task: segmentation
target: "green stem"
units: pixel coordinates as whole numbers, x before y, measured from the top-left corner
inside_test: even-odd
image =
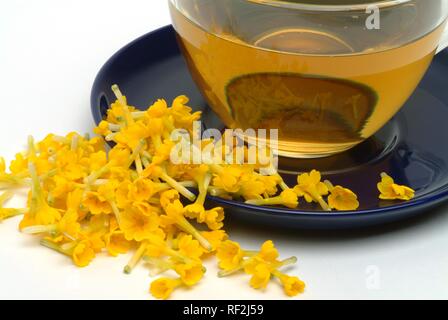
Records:
[[[141,151],[142,151],[146,143],[144,139],[141,139],[139,142],[139,143],[134,149],[132,153],[127,166],[128,168],[132,165],[139,155]]]
[[[177,225],[186,232],[190,234],[197,240],[198,240],[202,247],[206,249],[207,251],[211,251],[213,249],[211,245],[206,238],[203,237],[198,230],[191,225],[183,216],[180,216],[177,221]]]
[[[53,225],[38,225],[27,227],[22,229],[22,232],[26,234],[31,234],[48,233],[57,231],[58,228],[56,224],[51,224]]]
[[[161,173],[163,174],[159,177],[167,183],[173,188],[175,189],[186,198],[192,202],[195,201],[196,197],[194,194],[182,185],[165,173]]]
[[[146,242],[142,242],[141,244],[131,259],[128,263],[124,268],[124,273],[126,274],[130,274],[135,266],[136,266],[138,262],[139,262],[143,255],[146,250],[147,244]]]
[[[46,247],[61,253],[65,255],[71,256],[69,255],[71,254],[67,251],[61,248],[60,246],[53,242],[49,240],[45,239],[41,239],[40,242],[40,244]]]

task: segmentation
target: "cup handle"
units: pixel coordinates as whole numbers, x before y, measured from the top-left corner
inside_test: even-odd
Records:
[[[438,53],[442,51],[448,47],[448,23],[446,23],[445,29],[444,33],[443,33],[440,41],[439,46],[436,53]]]

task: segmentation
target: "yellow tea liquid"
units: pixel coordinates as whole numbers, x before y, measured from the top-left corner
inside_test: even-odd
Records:
[[[295,157],[315,157],[329,155],[349,149],[372,135],[388,121],[403,105],[420,81],[432,60],[443,26],[411,43],[396,47],[390,44],[371,48],[358,52],[341,36],[315,30],[296,28],[284,28],[245,39],[220,30],[219,34],[206,31],[187,17],[188,13],[179,11],[171,5],[172,16],[180,44],[194,79],[210,105],[229,128],[279,129],[279,150],[281,155]],[[197,8],[204,17],[208,15],[207,6]]]

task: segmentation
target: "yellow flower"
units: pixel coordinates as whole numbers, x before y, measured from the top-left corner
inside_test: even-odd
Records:
[[[201,204],[194,203],[189,205],[185,206],[185,212],[184,210],[185,217],[192,219],[197,219],[198,223],[203,223],[205,220],[205,209],[203,205]]]
[[[244,256],[244,252],[238,243],[228,240],[226,240],[220,244],[217,248],[216,252],[216,256],[219,262],[219,266],[221,269],[229,271],[238,268],[241,264],[243,260]]]
[[[246,200],[258,199],[262,199],[262,194],[267,191],[264,182],[257,179],[259,178],[254,175],[246,174],[248,175],[244,175],[240,182],[241,186],[239,193],[240,193],[242,197]]]
[[[218,170],[219,166],[212,166],[217,172],[214,174],[213,183],[214,186],[221,188],[228,192],[233,193],[237,193],[241,187],[239,182],[244,173],[243,169],[239,166],[228,166],[225,170],[221,168]]]
[[[381,175],[382,180],[377,186],[380,193],[379,198],[385,200],[403,200],[407,201],[413,199],[415,196],[415,191],[407,186],[395,184],[394,180],[390,176],[383,172]]]
[[[67,195],[67,194],[75,189],[75,183],[69,179],[61,175],[55,175],[49,179],[49,183],[51,186],[51,193],[53,197],[57,198],[61,198]]]
[[[108,122],[103,120],[103,121],[100,122],[97,127],[93,129],[94,133],[95,133],[102,136],[106,136],[112,133],[110,129],[109,128],[109,124]]]
[[[98,188],[97,192],[100,200],[104,200],[110,203],[112,201],[115,199],[116,190],[119,186],[119,182],[115,179],[109,178],[106,183],[101,184]],[[109,212],[105,212],[103,213],[107,213]]]
[[[344,211],[355,210],[359,208],[359,202],[355,193],[348,189],[340,186],[338,186],[331,188],[330,193],[328,197],[328,202],[329,206],[333,209]]]
[[[86,240],[83,240],[78,243],[73,250],[72,257],[73,260],[75,264],[79,267],[84,267],[90,264],[90,262],[94,259],[95,255],[95,253],[91,246],[90,242]]]
[[[28,169],[28,159],[24,157],[25,156],[21,153],[17,153],[14,160],[10,163],[10,169],[11,173],[16,174],[18,174]]]
[[[173,279],[167,278],[163,277],[165,278],[160,278],[152,282],[150,286],[150,292],[155,298],[160,299],[165,299],[169,298],[169,297],[176,288],[182,285],[182,280],[180,279]]]
[[[109,233],[108,233],[105,238],[106,244],[106,248],[109,254],[113,256],[118,256],[119,254],[123,254],[127,253],[130,249],[132,245],[130,241],[126,240],[125,235],[124,237],[124,232],[120,231],[113,231]]]
[[[224,215],[224,209],[221,207],[216,207],[209,210],[205,211],[204,216],[204,221],[211,230],[218,230],[222,228],[224,224],[223,225]]]
[[[304,173],[298,176],[297,181],[298,181],[298,185],[294,187],[294,191],[301,197],[303,196],[308,203],[317,202],[325,211],[330,211],[331,209],[322,197],[328,194],[329,190],[325,183],[321,182],[321,173],[313,169],[310,173]]]
[[[252,274],[256,273],[256,269],[258,265],[262,264],[279,266],[283,263],[277,260],[279,255],[278,251],[275,247],[273,241],[269,240],[263,243],[260,249],[260,251],[255,254],[245,261],[243,266],[244,270],[247,274]],[[295,256],[285,260],[286,263],[295,262]]]
[[[166,215],[161,216],[162,222],[165,226],[175,224],[198,240],[204,249],[205,248],[208,252],[212,249],[210,243],[201,235],[199,231],[190,224],[187,220],[184,215],[185,211],[183,206],[181,202],[175,198],[179,197],[178,193],[164,192],[161,197],[160,201]]]
[[[279,257],[279,253],[277,249],[276,249],[272,240],[267,240],[269,241],[266,241],[262,244],[261,249],[258,255],[263,261],[267,262],[272,263],[276,262],[278,257]]]
[[[91,192],[87,192],[85,198],[82,202],[83,206],[87,208],[90,212],[91,213],[95,215],[101,214],[103,213],[108,214],[112,213],[112,209],[108,201],[101,195],[97,192],[95,192],[89,191]]]
[[[120,183],[116,190],[115,196],[115,200],[119,208],[124,209],[128,204],[134,200],[132,197],[133,194],[131,190],[133,187],[132,182],[126,179],[126,180],[120,182]]]
[[[6,166],[5,161],[3,157],[0,157],[0,174],[5,174],[6,168]]]
[[[126,239],[130,241],[131,240],[141,241],[150,238],[152,234],[158,230],[160,223],[160,219],[156,211],[152,210],[148,204],[140,204],[140,206],[128,205],[121,216],[121,222],[120,226],[123,232]]]
[[[202,255],[203,255],[204,251],[199,242],[192,237],[191,235],[183,234],[179,237],[178,242],[178,249],[180,253],[184,256],[194,260],[199,260]]]
[[[66,206],[67,210],[71,209],[75,210],[78,214],[81,220],[85,217],[86,213],[85,208],[80,208],[82,207],[81,205],[83,194],[84,193],[82,189],[76,189],[66,194]]]
[[[217,230],[213,231],[207,231],[201,232],[204,238],[208,240],[212,247],[212,250],[215,251],[219,246],[222,242],[228,239],[228,237],[227,233],[223,230]]]
[[[90,154],[89,157],[89,168],[90,172],[96,171],[99,170],[107,164],[107,156],[105,152],[101,150],[95,153]]]
[[[170,109],[172,115],[175,122],[176,127],[184,128],[188,130],[192,128],[193,121],[200,120],[201,112],[192,113],[192,109],[186,105],[189,101],[189,98],[185,96],[180,96],[175,98],[172,104],[171,111]]]
[[[160,197],[160,202],[162,207],[165,208],[170,204],[173,204],[180,199],[180,196],[177,190],[172,189],[162,193]]]
[[[122,128],[115,136],[115,141],[123,145],[128,146],[131,150],[137,147],[142,139],[147,139],[150,135],[150,131],[151,129],[146,126],[140,121],[139,121]]]
[[[293,209],[297,207],[299,203],[298,200],[298,196],[296,192],[295,192],[291,189],[287,189],[283,191],[282,191],[280,195],[276,197],[261,199],[250,200],[246,201],[246,203],[254,205],[282,205]]]
[[[180,277],[184,284],[188,286],[192,286],[198,283],[202,278],[204,274],[204,268],[201,264],[197,263],[190,263],[186,264],[179,264],[175,266],[175,271]]]
[[[78,215],[75,209],[68,209],[57,225],[57,229],[59,232],[76,238],[81,227],[79,223],[78,222]]]
[[[85,168],[81,165],[80,161],[82,160],[77,152],[73,150],[64,150],[59,152],[58,153],[56,159],[56,165],[61,173],[64,177],[70,180],[77,180],[87,176]],[[44,172],[48,170],[39,169],[37,166],[38,172]],[[44,163],[49,165],[49,162],[45,159]]]
[[[12,198],[13,194],[12,192],[3,192],[0,196],[0,222],[8,218],[9,218],[22,214],[26,211],[25,209],[5,208],[3,206],[5,202]],[[1,159],[3,158],[0,158],[0,166],[1,166]],[[0,171],[1,171],[1,167],[0,167]]]
[[[25,215],[19,226],[20,230],[26,227],[33,225],[47,225],[56,223],[61,217],[59,210],[54,208],[50,207],[45,199],[34,165],[30,162],[29,169],[32,179],[32,186],[29,211]]]
[[[254,271],[250,280],[250,284],[253,288],[258,289],[265,289],[270,280],[271,276],[271,271],[267,264],[261,263],[255,267]]]
[[[109,161],[115,165],[116,166],[127,166],[129,161],[130,155],[131,157],[130,151],[128,148],[124,148],[119,145],[117,145],[109,151],[108,155]]]
[[[292,297],[304,292],[305,288],[305,283],[297,277],[293,276],[283,275],[285,274],[280,274],[280,280],[283,286],[284,290],[284,291],[288,296]]]
[[[270,196],[276,195],[278,191],[278,186],[281,182],[281,180],[278,175],[273,175],[275,176],[259,176],[258,179],[263,183],[265,188],[265,192]]]
[[[162,99],[159,99],[147,109],[146,114],[147,114],[149,119],[152,118],[160,118],[166,116],[169,110],[168,111],[168,106],[166,101]]]
[[[145,201],[149,199],[157,192],[158,192],[159,188],[152,180],[140,178],[140,179],[135,180],[132,185],[130,192],[130,197],[135,200],[138,201]]]

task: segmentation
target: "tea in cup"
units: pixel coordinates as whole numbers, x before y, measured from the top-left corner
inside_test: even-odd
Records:
[[[436,52],[445,27],[448,5],[446,0],[402,0],[380,1],[344,0],[337,1],[323,0],[284,1],[268,0],[170,0],[171,15],[180,45],[194,79],[210,106],[230,129],[278,129],[278,153],[286,157],[309,158],[328,156],[350,149],[376,133],[397,113],[416,88],[427,70]]]

